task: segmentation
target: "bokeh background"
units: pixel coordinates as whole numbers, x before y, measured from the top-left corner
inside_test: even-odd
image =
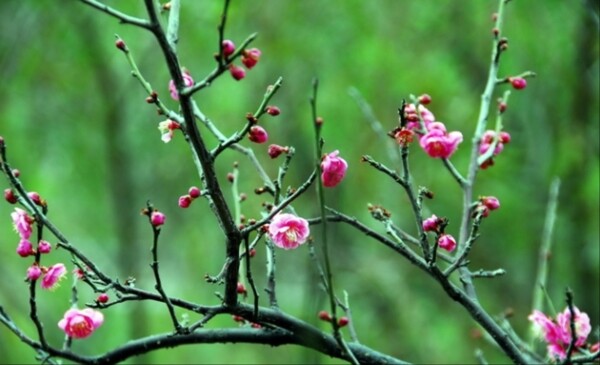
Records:
[[[151,290],[150,252],[151,230],[139,212],[148,198],[168,216],[159,247],[165,289],[172,295],[208,304],[216,304],[215,287],[203,281],[204,273],[216,274],[224,261],[223,240],[204,200],[196,201],[187,211],[177,207],[177,198],[199,182],[188,149],[180,135],[167,145],[160,141],[157,112],[144,101],[146,95],[131,74],[124,56],[113,46],[116,32],[126,41],[146,78],[172,108],[177,108],[166,90],[169,79],[161,54],[149,33],[129,26],[78,2],[4,0],[0,6],[0,134],[5,138],[11,165],[20,169],[25,186],[48,199],[51,219],[78,247],[115,278],[137,277],[136,285]],[[461,173],[466,171],[470,143],[491,54],[491,18],[498,1],[297,0],[232,1],[225,35],[238,44],[251,32],[259,32],[254,45],[263,51],[260,63],[239,83],[226,74],[194,97],[202,109],[227,135],[244,125],[244,114],[257,108],[266,87],[282,75],[285,83],[272,102],[283,110],[279,117],[262,120],[272,142],[297,148],[286,183],[297,187],[310,172],[314,157],[308,98],[313,77],[320,78],[318,108],[325,121],[325,151],[339,149],[350,166],[346,180],[339,187],[325,191],[328,204],[384,232],[366,211],[367,203],[384,204],[400,227],[414,231],[408,202],[399,186],[359,161],[364,153],[392,166],[384,143],[372,130],[348,89],[358,89],[386,129],[394,128],[401,99],[427,92],[434,98],[430,108],[450,129],[462,131],[466,139],[452,159]],[[555,176],[562,180],[548,282],[548,296],[559,311],[564,307],[564,288],[573,288],[577,307],[589,314],[596,332],[600,321],[599,286],[599,42],[598,1],[512,1],[507,8],[505,33],[510,47],[500,62],[502,77],[530,70],[538,73],[525,90],[512,93],[504,122],[513,139],[491,168],[481,173],[474,193],[499,197],[503,207],[486,219],[471,256],[471,269],[506,268],[506,276],[477,282],[481,302],[494,316],[512,307],[511,322],[518,334],[527,335],[537,261],[550,183]],[[438,285],[391,251],[347,226],[329,225],[337,292],[348,291],[360,341],[369,346],[414,363],[475,363],[474,349],[481,348],[490,363],[506,363],[508,359],[477,334],[476,326],[463,309],[446,297]],[[332,363],[339,362],[295,346],[280,347],[232,344],[190,346],[156,352],[131,359],[127,363]],[[92,338],[74,344],[81,353],[100,354],[128,340],[171,330],[165,306],[154,303],[129,303],[105,310],[106,322]],[[221,1],[183,1],[178,50],[182,63],[198,81],[213,68]],[[315,316],[326,304],[306,247],[291,252],[278,251],[278,286],[281,309],[324,328]],[[14,254],[18,238],[10,224],[11,205],[0,205],[0,304],[29,335],[36,333],[27,316],[27,292],[23,277],[30,262]],[[460,190],[438,161],[430,159],[414,144],[411,154],[414,180],[437,194],[427,205],[436,215],[450,217],[449,233],[457,234],[461,200]],[[248,217],[258,217],[264,197],[251,193],[261,182],[246,157],[228,150],[216,164],[223,185],[234,161],[240,161],[241,190],[249,194],[242,211]],[[69,305],[70,278],[55,291],[39,293],[40,314],[51,342],[57,346],[64,337],[55,325]],[[5,328],[0,326],[0,363],[32,363],[35,354]],[[301,216],[316,217],[315,190],[311,189],[294,206]],[[132,15],[145,16],[141,1],[106,1]],[[265,145],[252,146],[270,175],[274,177],[280,161],[269,160]],[[259,245],[253,268],[260,288],[264,287],[264,245]],[[70,261],[65,252],[57,251],[44,258],[47,263]],[[209,327],[237,325],[226,315],[210,322]],[[95,294],[80,285],[81,302],[93,301]],[[208,144],[216,141],[202,128]]]

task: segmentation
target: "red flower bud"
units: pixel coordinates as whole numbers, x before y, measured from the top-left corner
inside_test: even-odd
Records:
[[[330,322],[332,319],[330,314],[326,311],[320,311],[318,314],[319,319]]]
[[[4,197],[7,202],[11,204],[13,204],[17,203],[18,199],[17,197],[12,190],[13,189],[8,188],[4,190]]]
[[[100,303],[104,303],[108,302],[109,298],[109,297],[106,293],[102,293],[97,297],[96,301]]]
[[[510,82],[514,89],[519,90],[524,89],[527,85],[527,83],[525,79],[520,77],[516,77],[514,78],[509,78],[509,82]]]
[[[343,316],[338,319],[338,325],[339,327],[343,327],[347,325],[349,323],[349,319],[347,317]]]

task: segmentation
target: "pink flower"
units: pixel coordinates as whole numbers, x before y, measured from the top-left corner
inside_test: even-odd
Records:
[[[52,290],[57,287],[60,280],[65,277],[66,272],[66,268],[64,264],[59,263],[52,266],[47,269],[41,282],[41,288],[46,289]]]
[[[281,213],[274,216],[269,226],[269,235],[274,244],[279,247],[287,250],[296,248],[305,242],[309,234],[309,229],[308,222],[304,219],[291,214]]]
[[[233,41],[226,39],[228,40],[223,40],[222,45],[222,51],[224,56],[227,57],[234,53],[235,51],[235,45],[233,42]]]
[[[548,357],[557,357],[562,360],[566,357],[566,350],[570,343],[572,337],[570,328],[571,314],[568,306],[563,312],[558,314],[555,322],[537,309],[527,318],[534,323],[534,329],[538,335],[543,335],[544,340],[547,344]],[[575,331],[577,338],[575,344],[578,348],[584,345],[588,336],[591,331],[591,328],[588,315],[579,311],[575,306],[574,310],[575,316]]]
[[[36,264],[32,264],[27,270],[27,280],[32,281],[36,280],[42,275],[42,271],[38,265]]]
[[[27,257],[31,255],[35,255],[35,252],[31,243],[28,239],[21,239],[17,247],[16,252],[22,257]]]
[[[151,224],[156,227],[163,225],[165,223],[166,217],[164,214],[158,211],[153,211],[150,216]]]
[[[578,308],[574,307],[575,319],[574,317],[576,340],[575,345],[579,347],[583,345],[591,331],[590,321],[589,316],[585,313],[580,312]],[[557,314],[557,321],[558,325],[561,329],[562,340],[567,346],[570,342],[572,337],[570,325],[571,315],[569,308],[567,307],[562,313]]]
[[[242,54],[241,61],[244,65],[245,66],[249,69],[253,68],[257,63],[261,54],[260,50],[256,48],[251,48],[253,49],[244,50]]]
[[[437,158],[449,158],[457,149],[459,144],[464,139],[460,132],[455,131],[447,133],[444,125],[440,122],[430,123],[428,132],[420,138],[420,145],[430,157]]]
[[[63,318],[58,323],[58,327],[64,331],[69,337],[80,339],[90,336],[104,321],[104,317],[102,313],[91,308],[87,308],[82,310],[76,309],[70,309],[65,313]]]
[[[321,165],[321,171],[322,169],[321,177],[324,187],[333,187],[337,185],[342,181],[345,176],[348,166],[347,162],[342,158],[338,156],[340,151],[336,150],[329,154],[326,154],[322,160]]]
[[[168,143],[172,138],[174,133],[173,131],[177,129],[180,129],[180,124],[170,119],[167,119],[167,120],[160,122],[158,128],[161,134],[161,140],[166,143]]]
[[[432,215],[431,217],[424,220],[422,224],[423,230],[426,231],[437,231],[440,220],[436,215]]]
[[[38,244],[38,251],[43,254],[46,254],[50,252],[52,247],[50,243],[49,242],[44,240],[40,240],[40,241]]]
[[[173,80],[169,80],[169,89],[171,97],[175,100],[179,100],[179,95],[175,84]],[[190,87],[194,85],[194,81],[190,74],[187,72],[183,72],[182,74],[185,87]]]
[[[31,236],[32,230],[31,226],[34,221],[34,219],[27,214],[24,210],[19,208],[15,208],[15,211],[11,213],[11,217],[13,221],[14,226],[19,235],[23,239],[27,239]]]
[[[452,236],[448,234],[444,234],[439,237],[438,242],[439,247],[449,252],[452,252],[456,247],[456,242],[453,236]]]
[[[265,129],[260,126],[255,125],[251,127],[249,132],[248,137],[252,142],[259,143],[263,143],[267,141],[268,139],[268,134]]]

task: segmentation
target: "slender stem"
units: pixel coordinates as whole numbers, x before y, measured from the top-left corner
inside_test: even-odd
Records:
[[[172,50],[176,50],[178,39],[179,24],[180,6],[180,0],[170,0],[170,6],[168,22],[167,29],[167,40]]]
[[[150,28],[150,23],[143,19],[133,17],[121,12],[102,3],[98,1],[94,0],[79,0],[82,2],[107,14],[120,20],[122,23],[129,24],[143,28],[148,29]]]

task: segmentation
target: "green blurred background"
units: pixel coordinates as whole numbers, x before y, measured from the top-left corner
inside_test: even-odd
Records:
[[[151,230],[139,212],[148,198],[169,217],[161,237],[160,262],[167,293],[206,304],[216,304],[215,287],[203,281],[204,273],[216,274],[224,261],[223,241],[204,200],[197,201],[187,210],[178,209],[177,198],[199,182],[187,147],[179,135],[169,144],[161,143],[157,125],[162,120],[144,100],[145,95],[113,41],[116,32],[125,40],[146,77],[172,109],[177,106],[168,96],[168,73],[151,34],[119,22],[77,1],[4,1],[0,5],[0,134],[5,138],[11,164],[20,169],[25,186],[47,198],[54,223],[105,271],[122,280],[135,275],[139,287],[152,290],[150,256]],[[320,78],[318,108],[325,121],[325,151],[339,149],[350,166],[346,180],[339,187],[325,191],[328,204],[384,231],[367,213],[367,203],[386,205],[398,226],[414,231],[408,202],[399,186],[359,161],[364,153],[391,165],[382,141],[374,134],[348,90],[354,86],[371,105],[377,118],[390,130],[397,124],[397,108],[407,95],[429,93],[434,100],[429,109],[452,130],[461,130],[466,138],[452,160],[464,174],[491,51],[491,15],[498,1],[303,0],[232,1],[226,35],[238,44],[251,32],[260,34],[254,44],[264,52],[259,63],[240,83],[226,75],[194,97],[202,109],[227,135],[243,125],[245,113],[255,110],[266,87],[282,75],[285,83],[272,102],[282,108],[281,116],[262,120],[272,142],[297,148],[287,182],[297,187],[310,172],[314,159],[308,99],[313,76]],[[507,77],[530,69],[538,74],[523,91],[512,92],[504,122],[513,139],[491,169],[481,172],[474,194],[499,196],[503,207],[486,219],[471,256],[471,269],[506,268],[506,276],[477,282],[480,300],[492,315],[513,307],[512,323],[519,334],[526,335],[549,184],[556,175],[562,180],[548,284],[549,296],[558,310],[564,309],[564,289],[573,288],[577,307],[589,314],[595,329],[600,321],[599,284],[599,78],[598,1],[522,1],[511,2],[507,8],[505,33],[511,43],[501,62],[500,74]],[[476,326],[463,309],[447,298],[439,286],[391,251],[347,226],[330,225],[336,288],[348,290],[359,339],[366,345],[414,363],[474,363],[474,350],[481,347],[490,363],[504,363],[508,360],[493,346],[473,334]],[[332,363],[339,362],[295,346],[273,347],[240,344],[190,346],[156,352],[132,359],[127,363]],[[105,310],[106,322],[92,338],[74,343],[75,350],[97,355],[131,339],[171,330],[164,304],[132,302]],[[183,1],[179,50],[181,62],[198,81],[213,68],[221,1]],[[278,251],[278,290],[282,309],[325,329],[315,316],[326,305],[305,246],[290,252]],[[10,224],[11,205],[0,203],[0,302],[29,336],[36,334],[27,316],[27,289],[22,280],[29,262],[14,254],[18,239]],[[410,148],[415,181],[437,193],[428,208],[452,221],[448,232],[457,235],[461,198],[459,189],[438,161],[427,158],[417,145]],[[228,150],[216,165],[227,192],[225,176],[234,161],[240,161],[241,191],[249,193],[242,212],[248,217],[258,217],[264,197],[251,194],[260,181],[247,158]],[[39,293],[40,314],[51,342],[58,346],[63,337],[56,324],[69,305],[70,279],[55,291]],[[34,363],[34,353],[2,326],[0,330],[0,363]],[[305,218],[319,214],[312,188],[294,207]],[[268,159],[265,145],[252,146],[271,177],[276,175],[279,160]],[[264,287],[264,245],[260,245],[253,265],[258,286]],[[110,1],[106,3],[143,18],[141,1]],[[46,263],[70,262],[65,252],[57,251],[44,258]],[[208,327],[237,326],[227,315],[213,320]],[[81,302],[93,301],[95,294],[80,285]],[[202,129],[211,147],[215,140]]]

